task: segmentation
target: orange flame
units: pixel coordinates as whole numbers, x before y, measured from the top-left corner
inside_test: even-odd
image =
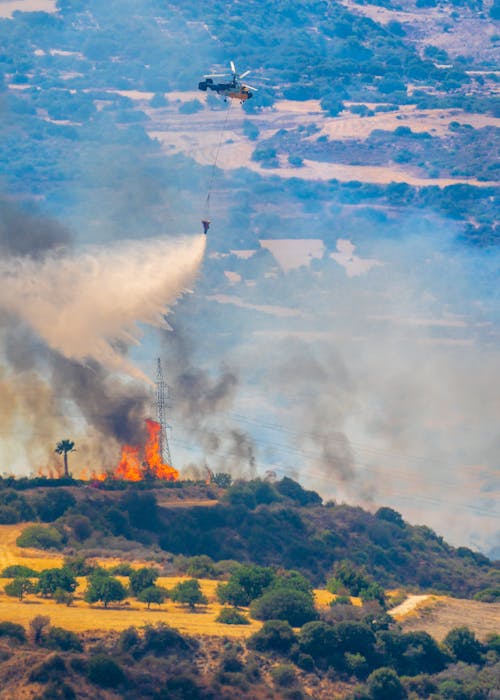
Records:
[[[145,420],[148,435],[143,452],[143,460],[141,460],[141,448],[137,446],[126,445],[122,448],[122,452],[119,464],[113,474],[114,478],[132,481],[139,481],[145,478],[149,478],[172,481],[178,480],[179,476],[178,471],[169,465],[163,463],[160,450],[160,439],[161,427],[159,423],[149,419]]]

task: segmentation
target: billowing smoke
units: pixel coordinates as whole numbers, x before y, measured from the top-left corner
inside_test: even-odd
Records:
[[[12,256],[0,262],[0,278],[2,289],[0,308],[26,323],[51,348],[65,357],[82,362],[93,360],[112,370],[124,371],[137,377],[141,376],[130,362],[117,350],[116,343],[137,343],[140,336],[138,322],[159,326],[165,326],[164,315],[180,294],[186,291],[194,279],[203,257],[206,238],[200,236],[190,239],[169,240],[157,239],[118,242],[104,248],[95,246],[70,254],[46,254],[41,260],[28,257]]]
[[[56,221],[45,217],[41,217],[35,212],[23,211],[7,200],[0,198],[0,253],[1,257],[10,256],[27,256],[34,259],[38,259],[49,251],[69,246],[72,240],[71,233]]]
[[[172,390],[175,422],[194,443],[189,446],[202,448],[204,466],[208,466],[214,471],[226,471],[239,476],[253,477],[256,473],[256,459],[253,441],[249,434],[237,426],[231,417],[230,412],[240,389],[238,371],[223,364],[214,375],[193,361],[193,348],[179,323],[176,326],[166,339],[164,352],[168,354],[168,382]],[[199,464],[197,469],[192,465],[192,473],[199,473]]]
[[[71,248],[71,235],[57,223],[2,202],[0,209],[0,246],[3,256],[0,263],[0,413],[2,420],[2,448],[0,454],[3,469],[33,471],[47,463],[56,441],[66,436],[78,437],[78,464],[98,469],[112,465],[120,445],[125,442],[136,443],[143,440],[144,418],[152,413],[153,397],[151,381],[138,370],[128,357],[128,346],[139,341],[142,334],[138,323],[166,327],[164,315],[194,281],[203,256],[206,237],[115,242],[105,247]],[[19,449],[20,435],[23,447]]]

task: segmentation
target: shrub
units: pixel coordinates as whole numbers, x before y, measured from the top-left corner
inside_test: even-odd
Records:
[[[271,590],[252,602],[250,610],[251,614],[255,619],[264,620],[278,619],[285,620],[293,627],[298,627],[317,618],[318,616],[310,596],[300,591],[285,589],[279,589],[275,590]]]
[[[19,547],[38,548],[47,550],[50,549],[55,549],[59,550],[63,548],[63,538],[60,532],[53,527],[49,527],[37,525],[33,525],[26,528],[17,539],[16,543]]]
[[[37,700],[75,700],[77,697],[72,687],[66,683],[58,681],[51,681],[45,687],[41,695],[37,697]]]
[[[276,651],[282,653],[287,653],[296,642],[297,638],[292,628],[288,622],[281,620],[267,620],[263,625],[261,629],[249,637],[247,644],[249,648],[261,651]]]
[[[220,610],[219,614],[216,619],[216,621],[226,624],[237,625],[246,625],[250,624],[248,618],[240,612],[233,608],[229,608],[225,607]]]
[[[136,628],[132,626],[127,628],[120,634],[117,645],[119,650],[123,653],[128,653],[135,649],[139,647],[141,643],[141,639],[138,632]]]
[[[399,512],[389,507],[384,506],[379,508],[375,513],[375,517],[386,521],[396,525],[402,528],[406,525],[405,524],[403,519]],[[397,128],[403,128],[402,126]]]
[[[21,565],[16,565],[7,566],[0,574],[0,578],[35,577],[39,577],[39,573],[28,567]]]
[[[19,624],[7,621],[2,621],[0,624],[0,637],[8,637],[16,640],[22,643],[26,642],[26,634],[25,630],[23,626]]]
[[[90,519],[88,517],[81,515],[76,515],[68,519],[68,524],[71,528],[76,539],[81,542],[89,538],[92,533],[92,527]]]
[[[52,522],[63,515],[71,507],[75,505],[76,501],[75,497],[68,490],[59,488],[50,490],[46,493],[39,497],[35,503],[35,508],[40,519],[44,522]]]
[[[486,639],[486,643],[487,649],[495,651],[500,657],[500,634],[492,633]]]
[[[500,586],[485,588],[474,595],[474,600],[485,602],[489,603],[500,602]]]
[[[144,635],[142,652],[146,653],[151,652],[158,655],[164,655],[170,653],[175,650],[178,651],[186,651],[189,647],[188,643],[185,639],[177,630],[163,623],[152,626],[146,626]]]
[[[333,599],[331,600],[330,605],[332,607],[339,605],[344,605],[351,606],[353,605],[350,596],[346,595],[338,595]]]
[[[46,683],[50,680],[61,679],[67,674],[66,666],[63,658],[57,654],[53,654],[38,664],[31,670],[29,678],[30,682]]]
[[[270,674],[272,678],[275,685],[281,687],[289,687],[294,686],[297,680],[296,672],[293,666],[288,664],[286,665],[279,665],[271,669]]]
[[[88,677],[91,682],[102,687],[109,688],[115,688],[121,684],[125,679],[124,673],[120,665],[111,658],[104,655],[100,654],[90,658],[88,666]]]
[[[30,636],[34,644],[40,644],[43,640],[45,636],[46,629],[50,624],[50,617],[41,615],[37,615],[31,621],[29,626],[30,630]]]
[[[18,512],[14,507],[5,505],[0,507],[0,524],[14,524],[19,522],[20,518]]]
[[[309,490],[305,490],[299,483],[288,477],[284,477],[281,481],[276,482],[275,487],[280,494],[290,499],[303,506],[309,506],[320,505],[322,501],[321,497],[316,492]]]
[[[46,636],[44,641],[44,645],[52,649],[55,649],[63,651],[82,651],[83,649],[80,639],[76,633],[59,627],[51,627]]]
[[[54,600],[59,604],[63,604],[69,607],[74,599],[74,595],[72,592],[59,588],[58,587],[54,593]]]

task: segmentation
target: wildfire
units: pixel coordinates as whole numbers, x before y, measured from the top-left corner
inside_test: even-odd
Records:
[[[161,427],[159,423],[150,419],[146,419],[147,439],[143,450],[138,446],[125,445],[122,449],[120,461],[118,466],[113,474],[115,478],[131,481],[139,481],[145,478],[149,478],[172,481],[178,480],[179,476],[178,471],[171,466],[163,463],[160,448],[160,439]]]

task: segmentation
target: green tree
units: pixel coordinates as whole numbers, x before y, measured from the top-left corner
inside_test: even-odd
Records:
[[[230,577],[227,586],[218,586],[217,593],[220,601],[224,603],[226,602],[238,606],[247,606],[253,600],[261,596],[264,591],[272,582],[274,578],[274,574],[271,568],[259,566],[251,564],[245,564],[237,567]]]
[[[299,646],[301,651],[305,654],[311,656],[315,661],[327,666],[337,653],[338,643],[338,636],[334,627],[322,621],[313,621],[306,624],[301,628],[299,636]]]
[[[482,645],[477,639],[472,631],[465,626],[452,629],[446,636],[443,641],[444,645],[448,647],[454,656],[458,661],[462,661],[466,663],[481,663],[481,653],[483,649]]]
[[[282,571],[277,573],[268,588],[268,590],[284,589],[288,589],[300,591],[308,595],[313,599],[313,586],[309,580],[299,572],[292,570]]]
[[[253,601],[250,608],[250,613],[253,618],[261,620],[265,620],[278,619],[287,621],[292,627],[299,627],[310,621],[317,619],[318,615],[315,609],[314,604],[309,595],[302,592],[291,589],[279,589],[266,592],[259,598]]]
[[[188,580],[180,582],[170,591],[170,597],[174,602],[178,602],[182,604],[187,604],[192,611],[197,604],[205,604],[208,602],[201,590],[199,583],[196,579],[188,579]]]
[[[36,591],[45,597],[53,597],[57,589],[73,593],[77,586],[77,582],[75,578],[69,570],[63,567],[43,570],[40,574]]]
[[[297,641],[296,635],[289,623],[283,620],[269,620],[264,622],[262,627],[248,639],[248,647],[260,651],[275,651],[286,654]]]
[[[127,593],[126,589],[118,579],[98,571],[88,577],[88,586],[84,596],[85,602],[92,603],[101,601],[106,609],[110,602],[118,602],[122,600],[126,597]]]
[[[217,596],[220,603],[225,604],[227,603],[236,607],[244,607],[248,605],[250,601],[249,595],[241,585],[234,580],[230,580],[227,584],[218,584],[216,591]]]
[[[150,608],[151,603],[154,603],[160,605],[163,603],[166,597],[167,591],[161,587],[154,585],[152,585],[140,591],[137,596],[138,600],[147,604],[147,608]]]
[[[58,454],[63,454],[64,464],[64,476],[69,479],[68,460],[67,456],[69,452],[75,451],[75,443],[68,439],[63,439],[57,443],[56,447],[54,451]]]
[[[30,579],[22,577],[17,577],[12,581],[4,586],[4,590],[7,595],[12,597],[16,597],[22,600],[25,594],[34,592],[34,587]]]
[[[367,686],[372,700],[401,700],[407,696],[399,678],[393,669],[382,667],[372,672],[367,680]]]
[[[158,570],[152,567],[143,567],[134,571],[130,575],[130,589],[136,597],[142,591],[153,586],[158,578]]]

